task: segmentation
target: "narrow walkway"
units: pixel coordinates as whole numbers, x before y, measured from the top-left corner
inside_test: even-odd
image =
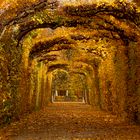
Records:
[[[140,140],[140,126],[130,125],[125,123],[120,120],[117,119],[117,117],[104,112],[98,111],[93,110],[91,106],[80,103],[55,103],[50,105],[44,109],[38,112],[35,112],[17,122],[13,123],[9,126],[8,127],[1,130],[0,139],[1,140]]]

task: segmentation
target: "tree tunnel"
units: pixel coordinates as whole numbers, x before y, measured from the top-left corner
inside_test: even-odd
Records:
[[[36,2],[20,5],[15,8],[11,5],[0,14],[0,19],[2,19],[0,34],[0,74],[1,81],[0,86],[0,111],[2,112],[0,118],[0,123],[5,123],[14,119],[18,118],[21,114],[29,112],[33,110],[39,109],[47,105],[52,99],[52,85],[53,73],[59,69],[63,69],[69,73],[69,75],[78,75],[83,78],[86,94],[86,102],[102,110],[108,111],[126,119],[140,121],[140,53],[139,47],[140,43],[140,14],[137,6],[132,3],[117,0],[112,3],[97,3],[78,5],[71,4],[65,5],[56,1],[46,0],[37,1]],[[12,15],[10,12],[11,8],[13,11]]]
[[[93,73],[93,68],[85,63],[74,62],[73,64],[70,64],[66,67],[65,68],[63,64],[60,68],[60,63],[59,65],[55,63],[56,64],[52,64],[54,65],[52,66],[56,68],[51,70],[55,70],[53,71],[61,69],[65,70],[68,75],[64,77],[64,76],[56,74],[53,85],[53,90],[58,92],[58,89],[65,90],[65,95],[68,94],[70,98],[67,98],[67,99],[72,101],[75,95],[75,99],[76,97],[77,96],[81,96],[81,99],[83,99],[78,101],[83,101],[84,98],[84,102],[89,103],[87,104],[92,104],[91,98],[93,98],[93,94],[92,90],[94,87],[94,85],[92,81]],[[53,93],[56,94],[56,92]],[[56,79],[56,83],[55,81]],[[75,100],[76,102],[76,99]]]
[[[92,92],[91,88],[93,88],[92,80],[91,80],[90,76],[93,77],[93,73],[90,72],[93,71],[92,67],[84,63],[81,63],[81,65],[78,61],[77,63],[75,62],[71,67],[70,63],[69,66],[65,61],[64,65],[62,60],[61,64],[60,61],[57,62],[50,63],[52,64],[48,66],[48,70],[47,74],[50,73],[51,73],[52,77],[54,77],[54,73],[55,73],[61,70],[62,72],[62,70],[69,75],[67,78],[61,75],[55,74],[55,78],[57,79],[52,79],[52,83],[51,81],[53,95],[55,94],[57,89],[65,90],[65,93],[69,91],[70,93],[70,95],[74,95],[74,91],[76,93],[74,90],[78,89],[76,90],[82,89],[82,91],[83,95],[81,96],[86,96],[86,103],[91,104],[93,103],[88,101],[92,98],[88,96],[92,96]],[[76,78],[77,75],[77,73],[79,77],[79,75],[83,75],[85,77],[80,77]],[[82,80],[85,80],[84,83],[79,83],[84,81]],[[78,80],[78,78],[83,78],[80,80]],[[50,93],[50,99],[51,97],[51,91]],[[76,75],[74,75],[75,73]],[[74,65],[76,66],[73,66]]]
[[[75,74],[77,75],[70,75],[72,74],[61,69],[62,70],[58,69],[53,72],[52,89],[52,97],[54,102],[85,102],[85,100],[84,93],[83,93],[85,88],[84,88],[85,86],[82,80],[84,80],[82,76]]]

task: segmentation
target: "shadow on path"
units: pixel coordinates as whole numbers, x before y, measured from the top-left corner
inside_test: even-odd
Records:
[[[22,118],[20,121],[13,123],[5,128],[1,130],[0,140],[140,140],[140,126],[130,125],[126,123],[121,120],[117,119],[117,116],[112,115],[108,113],[101,111],[96,111],[89,105],[84,104],[80,103],[64,103],[56,102],[58,103],[51,104],[47,107],[37,112],[35,112],[29,115],[25,118]]]

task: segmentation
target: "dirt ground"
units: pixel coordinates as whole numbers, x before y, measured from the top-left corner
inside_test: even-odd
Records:
[[[12,124],[0,130],[0,140],[140,140],[140,126],[136,125],[131,125],[126,123],[119,119],[115,116],[105,112],[98,111],[94,109],[89,105],[86,105],[82,103],[53,103],[55,104],[51,104],[47,107],[39,111],[33,113],[27,116],[22,118],[20,121],[12,123]]]

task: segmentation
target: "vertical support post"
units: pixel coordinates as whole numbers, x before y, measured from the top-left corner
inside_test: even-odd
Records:
[[[37,89],[36,102],[36,106],[38,109],[39,105],[39,95],[40,89],[40,85],[38,84],[40,84],[39,80],[40,82],[39,72],[38,70],[37,81]]]
[[[86,88],[84,91],[85,103],[87,103],[87,97]]]
[[[85,103],[85,91],[86,90],[82,91],[82,102]]]
[[[67,89],[66,91],[66,97],[67,95],[67,98],[69,93]]]
[[[37,82],[38,87],[37,88],[36,103],[36,107],[39,108],[40,102],[40,93],[41,85],[42,71],[43,66],[41,62],[41,64],[40,69],[38,69],[38,73],[37,78],[38,81]]]
[[[54,101],[54,93],[52,93],[52,99],[51,97],[52,100],[52,104]]]
[[[49,72],[47,74],[47,85],[46,83],[47,87],[47,95],[46,100],[47,104],[51,102],[52,102],[52,86],[51,88],[52,84],[52,74],[53,73]],[[53,99],[54,99],[54,98],[53,97]]]
[[[58,92],[59,91],[55,90],[55,96],[58,96]]]
[[[45,73],[44,75],[44,94],[43,103],[45,107],[46,103],[46,98],[47,94],[46,89],[47,77]],[[45,72],[46,74],[46,69]]]

